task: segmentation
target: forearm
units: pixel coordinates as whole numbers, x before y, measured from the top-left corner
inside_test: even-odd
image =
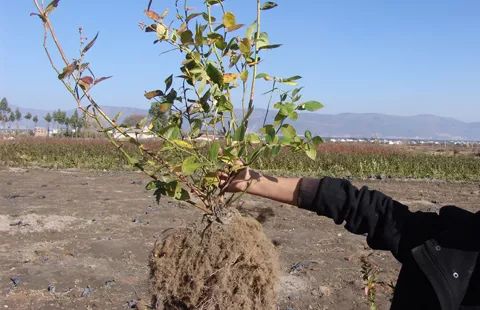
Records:
[[[301,178],[291,178],[275,177],[265,176],[257,172],[251,171],[251,181],[247,184],[246,192],[250,194],[293,205],[297,205],[300,182]]]

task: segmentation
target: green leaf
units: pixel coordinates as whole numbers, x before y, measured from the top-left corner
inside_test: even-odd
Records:
[[[279,79],[278,81],[284,84],[291,85],[289,86],[293,86],[297,85],[297,82],[295,82],[303,77],[296,75],[298,76],[294,76],[286,78]]]
[[[258,79],[262,78],[267,81],[269,81],[273,79],[269,74],[265,73],[260,73],[256,75],[256,79]]]
[[[250,39],[248,40],[253,40],[254,38],[254,34],[256,31],[257,27],[257,23],[255,22],[254,22],[247,28],[246,33],[246,38]]]
[[[306,147],[305,152],[308,157],[313,160],[315,160],[317,155],[317,151],[316,146],[314,146],[310,144],[306,144]]]
[[[98,31],[97,33],[93,39],[88,43],[82,51],[82,54],[85,54],[88,50],[92,48],[94,44],[98,37],[99,33]]]
[[[284,137],[290,140],[297,136],[296,131],[294,127],[288,124],[283,124],[281,128],[281,131]]]
[[[302,78],[301,76],[295,75],[297,76],[293,76],[286,78],[284,78],[279,81],[283,82],[289,82],[298,80]]]
[[[312,111],[310,112],[316,111],[322,108],[323,108],[323,104],[317,101],[308,101],[306,102],[305,102],[300,105],[299,106],[298,110],[303,110]]]
[[[183,32],[182,32],[180,36],[180,37],[182,44],[190,44],[194,43],[193,36],[193,35],[192,31],[188,30],[187,30]]]
[[[270,45],[269,41],[268,34],[264,32],[261,32],[257,41],[256,40],[256,45],[258,49],[261,49],[262,47]]]
[[[313,145],[317,146],[323,142],[323,140],[320,136],[317,136],[313,137],[312,141]]]
[[[294,111],[293,111],[289,113],[288,116],[291,120],[295,120],[294,121],[298,119],[298,113]]]
[[[272,9],[278,6],[278,4],[274,2],[270,1],[265,2],[261,7],[261,10],[267,10]]]
[[[271,156],[275,156],[278,155],[281,149],[281,146],[279,145],[275,145],[271,147],[270,152]]]
[[[202,120],[200,119],[195,119],[191,120],[191,128],[190,135],[192,138],[196,138],[200,134],[202,127]]]
[[[271,125],[267,125],[262,128],[262,132],[265,133],[265,141],[268,143],[273,143],[275,140],[276,133],[275,128]]]
[[[244,124],[243,123],[235,130],[233,138],[233,141],[243,141],[245,136],[245,133],[246,129]]]
[[[170,125],[166,127],[161,129],[159,133],[166,139],[169,140],[174,140],[179,138],[181,133],[179,127],[178,127],[175,125]]]
[[[208,76],[212,82],[218,85],[223,85],[223,75],[212,63],[208,63],[206,70]]]
[[[165,86],[166,84],[165,92],[167,92],[169,90],[172,85],[173,81],[173,74],[171,75],[165,79]]]
[[[205,21],[209,22],[209,15],[206,13],[202,13],[202,17],[203,17]],[[216,18],[214,16],[210,16],[210,18],[212,23],[216,21]]]
[[[196,170],[203,166],[203,164],[198,162],[197,163],[197,158],[194,156],[190,156],[183,161],[182,166],[182,171],[185,175],[189,175],[193,174]]]
[[[174,199],[182,201],[185,201],[190,199],[190,195],[189,195],[188,191],[181,187],[180,183],[177,183],[175,189],[175,191],[173,197]]]
[[[295,97],[298,93],[299,95],[299,92],[304,88],[302,87],[298,88],[295,88],[292,92],[292,97]]]
[[[220,143],[216,141],[214,142],[213,142],[209,149],[209,160],[213,162],[215,162],[217,161],[220,148]]]
[[[266,45],[259,47],[259,50],[268,49],[274,49],[279,47],[283,45],[281,44],[274,44],[272,45]]]
[[[184,201],[190,198],[189,194],[186,190],[182,188],[180,183],[177,181],[165,182],[157,180],[149,182],[146,186],[147,190],[155,190],[154,195],[156,198],[157,203],[160,201],[161,197],[165,195],[171,197],[175,199]]]
[[[212,5],[219,4],[223,2],[223,0],[207,0],[207,4]]]
[[[191,13],[193,14],[188,15],[186,19],[186,21],[187,23],[193,19],[205,13]]]
[[[287,117],[286,115],[282,114],[282,113],[280,110],[276,115],[274,119],[274,124],[277,126],[281,124]]]
[[[156,183],[159,181],[153,180],[148,183],[147,184],[145,187],[146,190],[152,190],[157,188]]]
[[[306,130],[304,135],[306,139],[312,140],[310,139],[312,139],[312,135],[311,131],[307,130]]]
[[[226,96],[222,95],[217,100],[217,104],[218,112],[233,111],[234,108],[232,103],[228,99]]]
[[[247,136],[247,141],[252,144],[257,144],[261,142],[260,138],[259,138],[258,134],[254,133],[249,133]]]
[[[209,39],[215,42],[219,41],[223,41],[224,39],[222,35],[218,33],[209,33],[207,36]]]

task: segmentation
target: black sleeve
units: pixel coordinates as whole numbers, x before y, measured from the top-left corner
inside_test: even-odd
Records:
[[[373,249],[390,250],[396,258],[403,262],[407,256],[411,255],[410,250],[414,247],[429,239],[436,231],[437,214],[428,212],[410,212],[408,207],[377,191],[370,190],[366,187],[358,189],[346,180],[327,177],[321,179],[303,178],[299,186],[298,207],[313,211],[320,215],[332,218],[337,225],[345,222],[345,228],[355,234],[367,234],[367,244]]]

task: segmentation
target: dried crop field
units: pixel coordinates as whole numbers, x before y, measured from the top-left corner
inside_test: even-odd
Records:
[[[148,300],[148,257],[156,239],[174,227],[184,227],[200,218],[200,212],[168,199],[162,199],[158,205],[144,186],[149,181],[142,174],[132,171],[112,147],[104,140],[62,139],[19,139],[0,142],[0,251],[0,307],[11,309],[127,309],[137,304],[139,299]],[[363,236],[352,235],[328,219],[282,204],[246,196],[240,210],[258,219],[280,254],[281,280],[279,291],[279,309],[368,309],[362,277],[365,258],[376,275],[378,309],[388,308],[392,285],[400,267],[388,252],[373,252],[368,248]],[[480,159],[475,150],[463,149],[459,151],[424,148],[394,147],[379,145],[325,144],[320,146],[318,160],[313,162],[288,152],[271,161],[260,160],[259,167],[277,174],[349,176],[357,186],[365,185],[384,192],[414,209],[435,212],[443,205],[453,204],[476,212],[480,207]]]
[[[447,146],[394,146],[362,143],[353,144],[326,143],[319,146],[317,161],[309,160],[305,155],[286,151],[274,158],[261,159],[256,165],[256,169],[267,170],[284,175],[332,176],[354,178],[406,178],[457,181],[480,181],[480,149],[474,148]],[[71,168],[103,170],[130,170],[126,161],[116,149],[103,139],[81,139],[53,138],[45,139],[24,138],[11,141],[0,140],[0,164],[24,167]],[[147,147],[154,149],[159,146],[157,142],[146,143]]]

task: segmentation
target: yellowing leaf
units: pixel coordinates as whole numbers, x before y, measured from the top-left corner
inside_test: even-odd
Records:
[[[223,17],[223,24],[224,26],[227,30],[229,32],[237,30],[243,26],[242,24],[236,24],[236,20],[235,15],[231,12],[226,12]]]
[[[242,53],[246,55],[249,55],[251,51],[251,40],[247,38],[243,38],[239,43],[239,48]]]
[[[168,30],[163,24],[159,23],[157,24],[156,25],[156,30],[157,36],[159,40],[163,40],[167,38],[168,36]]]
[[[237,79],[238,75],[239,74],[233,73],[227,73],[223,74],[223,82],[225,83],[229,83],[233,82]]]
[[[187,149],[193,149],[193,146],[189,143],[183,140],[174,139],[176,140],[171,140],[171,144],[172,143],[179,147]]]
[[[245,70],[241,72],[240,77],[243,82],[247,82],[249,73],[247,70]]]
[[[235,26],[236,25],[236,21],[235,16],[232,12],[226,12],[223,17],[223,25],[228,29]]]

